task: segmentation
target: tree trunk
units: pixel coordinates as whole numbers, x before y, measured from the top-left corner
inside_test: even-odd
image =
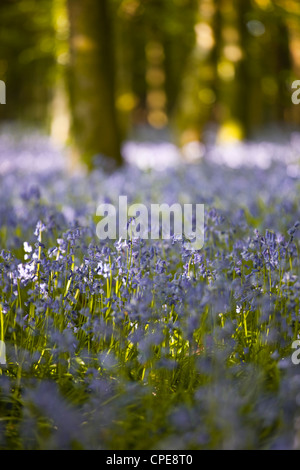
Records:
[[[55,34],[52,23],[52,0],[17,1],[1,0],[0,5],[0,79],[6,83],[6,105],[0,108],[0,122],[10,121],[37,126],[44,130],[48,130],[51,119],[50,111],[53,93],[53,73],[55,66],[55,59],[53,47]]]
[[[217,39],[218,29],[216,29],[218,13],[218,8],[216,0],[198,0],[198,10],[195,14],[195,23],[194,28],[195,36],[193,49],[187,61],[186,69],[183,73],[181,84],[181,90],[176,104],[176,108],[174,114],[174,121],[181,134],[179,143],[184,144],[194,140],[202,140],[207,126],[212,124],[216,118],[216,109],[217,53]]]
[[[115,105],[114,68],[111,25],[108,8],[107,0],[68,0],[68,5],[70,24],[71,63],[70,72],[70,98],[72,117],[72,138],[80,153],[81,159],[91,170],[95,155],[102,155],[112,158],[117,164],[121,164],[120,141]]]

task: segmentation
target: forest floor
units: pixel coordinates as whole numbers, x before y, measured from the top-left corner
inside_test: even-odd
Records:
[[[223,145],[191,143],[181,151],[169,142],[127,142],[122,148],[127,164],[112,173],[105,173],[99,165],[90,175],[78,169],[69,172],[68,151],[36,133],[26,136],[5,131],[0,136],[0,449],[182,449],[300,449],[300,440],[299,297],[299,220],[300,134],[293,133],[282,142],[270,140]],[[127,195],[129,203],[205,204],[204,246],[201,250],[189,251],[183,240],[142,240],[136,237],[125,240],[99,240],[96,235],[97,205],[109,202],[117,207],[119,195]]]

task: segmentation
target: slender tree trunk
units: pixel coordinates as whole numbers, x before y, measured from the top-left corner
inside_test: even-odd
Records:
[[[113,159],[118,165],[122,161],[120,151],[120,141],[115,108],[115,99],[112,33],[107,0],[68,0],[68,5],[70,24],[71,63],[70,72],[70,97],[72,117],[72,134],[74,142],[78,148],[81,158],[88,167],[92,169],[94,156],[100,154]]]
[[[55,66],[54,50],[42,48],[41,44],[54,44],[55,34],[52,24],[52,0],[36,0],[28,2],[1,0],[0,5],[0,79],[6,83],[6,105],[0,108],[0,121],[15,121],[41,127],[44,130],[48,130],[50,121],[50,109],[53,93],[53,73]]]
[[[216,68],[217,38],[218,30],[216,29],[218,8],[216,0],[198,0],[198,11],[196,15],[194,28],[195,36],[194,46],[186,65],[186,69],[183,74],[182,79],[181,88],[174,113],[174,121],[181,133],[181,144],[187,143],[191,140],[202,140],[204,131],[207,125],[212,123],[215,119],[216,97],[216,87],[217,73]]]
[[[246,53],[243,42],[244,38],[244,30],[245,14],[249,6],[249,0],[243,0],[243,3],[236,0],[220,0],[218,4],[217,19],[216,27],[217,31],[216,40],[217,48],[216,58],[218,65],[218,77],[216,86],[219,108],[219,121],[221,125],[228,123],[232,123],[239,131],[240,136],[246,136],[248,131],[246,120],[247,105],[246,101],[247,95],[247,86]]]

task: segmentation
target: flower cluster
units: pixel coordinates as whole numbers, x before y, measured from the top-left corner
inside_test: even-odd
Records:
[[[264,144],[254,146],[273,163],[269,165],[225,165],[220,159],[220,149],[211,148],[199,162],[186,164],[176,161],[171,168],[150,169],[130,163],[110,174],[96,168],[90,175],[69,173],[48,144],[26,138],[24,145],[17,148],[6,138],[0,137],[1,154],[8,156],[0,168],[0,449],[211,449],[300,449],[300,404],[299,397],[300,371],[291,360],[293,341],[299,337],[300,296],[299,261],[299,181],[289,159],[272,158],[275,147]],[[117,205],[119,196],[125,193],[130,203],[205,203],[205,239],[203,248],[195,252],[186,250],[184,242],[174,237],[169,240],[99,240],[96,235],[96,207],[104,201]],[[30,161],[37,155],[40,166],[31,173],[26,165],[27,153]],[[291,145],[280,149],[295,157],[295,135]],[[246,143],[242,150],[247,156]]]

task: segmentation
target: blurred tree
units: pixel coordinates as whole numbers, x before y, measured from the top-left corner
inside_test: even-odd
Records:
[[[235,0],[220,0],[218,11],[218,24],[217,29],[219,33],[217,37],[217,55],[216,59],[217,65],[217,75],[216,90],[218,106],[218,120],[222,128],[230,130],[231,135],[225,136],[226,140],[232,138],[240,138],[244,136],[246,132],[245,114],[249,79],[245,65],[247,62],[247,49],[245,46],[245,17],[250,7],[250,0],[243,0],[243,2],[239,2]],[[220,134],[222,140],[224,134]]]
[[[286,105],[284,111],[284,120],[290,125],[295,126],[294,128],[298,129],[300,124],[300,106],[296,106],[290,101],[291,89],[291,85],[295,79],[300,79],[300,2],[297,0],[275,0],[274,3],[280,17],[284,19],[288,34],[288,45],[290,53],[290,65],[288,70],[285,70],[285,75],[286,79],[285,84],[285,101],[289,101],[289,105]]]
[[[290,105],[290,97],[288,81],[292,64],[289,46],[289,36],[285,17],[274,2],[258,0],[254,3],[253,8],[244,12],[243,27],[243,40],[245,49],[247,53],[244,63],[247,78],[249,76],[245,106],[244,122],[248,131],[247,135],[251,137],[251,132],[256,131],[269,123],[278,123],[282,125],[285,119],[286,110]]]
[[[100,154],[113,158],[118,165],[122,162],[120,151],[120,136],[117,121],[115,106],[115,80],[112,24],[108,0],[69,0],[68,5],[70,24],[70,48],[71,52],[70,75],[70,96],[72,123],[72,136],[79,150],[81,157],[90,169],[93,165],[93,157]]]
[[[52,0],[2,0],[0,4],[0,79],[6,82],[7,96],[6,105],[1,107],[0,119],[26,122],[41,126],[41,124],[49,128],[51,117],[51,107],[55,61],[55,33],[52,20]]]
[[[66,7],[67,3],[66,0],[52,0],[53,16],[53,21],[55,32],[55,56],[56,62],[54,87],[52,105],[51,136],[54,141],[64,145],[68,140],[70,132],[70,115],[68,89],[68,75],[70,55],[69,50],[69,27],[68,12]]]
[[[203,130],[206,124],[217,120],[216,110],[217,110],[216,104],[217,96],[216,92],[217,86],[217,51],[219,28],[219,12],[216,0],[198,0],[196,13],[194,18],[193,31],[194,44],[189,57],[187,61],[187,65],[182,74],[181,87],[174,114],[174,123],[181,133],[180,142],[183,144],[203,138]]]
[[[153,133],[148,130],[152,128],[164,131],[175,109],[188,56],[193,46],[194,34],[193,29],[197,0],[175,0],[171,2],[167,2],[160,0],[112,0],[115,10],[116,53],[118,62],[116,82],[117,88],[117,107],[122,123],[123,135],[137,128],[147,129],[148,136]],[[140,134],[134,132],[135,136]]]
[[[218,138],[222,141],[250,138],[258,130],[270,123],[285,123],[287,109],[290,105],[290,95],[288,87],[290,72],[292,67],[287,24],[283,9],[270,0],[199,0],[195,26],[195,43],[181,85],[181,96],[178,103],[176,123],[182,134],[182,142],[201,138],[208,123],[216,123],[219,127]]]
[[[163,3],[164,9],[160,12],[164,19],[164,29],[165,33],[162,39],[165,55],[165,69],[166,77],[165,84],[167,99],[167,112],[171,119],[176,108],[180,92],[181,86],[188,60],[194,45],[195,35],[194,26],[197,13],[197,8],[198,4],[197,0],[175,0],[177,1]]]
[[[138,0],[112,0],[115,41],[115,53],[117,64],[115,80],[116,92],[116,105],[122,140],[126,139],[136,127],[145,124],[146,120],[146,93],[147,88],[146,81],[146,55],[147,31],[144,5]]]

